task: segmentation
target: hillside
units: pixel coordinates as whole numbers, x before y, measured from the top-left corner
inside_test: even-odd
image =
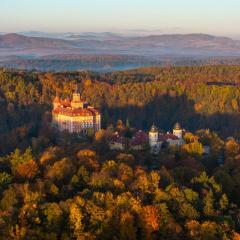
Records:
[[[116,123],[119,118],[125,122],[127,118],[133,126],[147,131],[154,121],[159,128],[165,130],[171,129],[174,123],[178,121],[187,129],[192,131],[203,128],[209,128],[224,137],[233,136],[240,139],[240,74],[240,66],[221,66],[211,66],[148,68],[142,68],[130,71],[106,73],[97,73],[84,71],[80,72],[65,72],[53,73],[15,71],[4,70],[0,71],[0,97],[2,114],[0,120],[0,133],[4,133],[0,139],[0,152],[7,152],[19,144],[27,144],[15,137],[16,129],[28,126],[30,131],[35,132],[41,114],[47,109],[51,109],[52,100],[57,92],[66,97],[71,94],[77,81],[81,85],[83,96],[86,100],[102,112],[102,118],[103,126]],[[7,138],[5,134],[10,134]]]
[[[31,32],[24,35],[14,33],[10,34],[0,35],[0,66],[11,68],[18,68],[30,70],[35,69],[42,71],[58,71],[89,70],[102,71],[125,70],[143,66],[188,65],[196,65],[216,63],[235,64],[239,64],[240,50],[240,41],[224,37],[219,37],[203,34],[188,34],[137,36],[132,36],[120,35],[112,33],[93,33],[71,34],[47,34],[35,32]]]
[[[0,50],[6,48],[11,50],[26,49],[38,49],[45,48],[49,49],[54,48],[62,48],[73,47],[73,43],[72,45],[71,42],[62,40],[60,39],[47,38],[39,37],[28,37],[23,35],[12,33],[10,34],[0,35]]]
[[[0,239],[19,240],[27,239],[54,240],[94,239],[105,240],[153,240],[157,239],[174,240],[184,239],[189,240],[236,240],[240,238],[240,223],[239,219],[240,205],[240,143],[240,66],[220,66],[145,68],[128,71],[107,73],[79,72],[66,72],[56,73],[0,69]],[[52,101],[58,93],[60,97],[69,97],[75,89],[76,84],[80,85],[83,98],[102,113],[103,129],[94,135],[90,132],[85,136],[58,132],[51,124]],[[178,120],[185,129],[184,137],[185,143],[181,146],[163,146],[159,155],[152,155],[147,141],[142,150],[130,149],[127,141],[124,150],[110,150],[109,143],[116,131],[129,139],[139,129],[148,131],[153,122],[162,130],[169,131]],[[204,155],[205,147],[211,150]]]
[[[94,53],[99,54],[104,52],[107,54],[135,54],[143,56],[143,55],[156,56],[163,54],[183,55],[198,55],[215,56],[223,55],[234,56],[240,54],[240,41],[233,40],[225,37],[218,37],[204,34],[168,35],[145,36],[137,37],[126,36],[124,37],[119,35],[108,33],[95,35],[88,33],[77,36],[79,35],[68,36],[73,40],[58,39],[43,37],[34,37],[11,33],[13,34],[0,35],[0,51],[6,48],[11,50],[15,49],[22,50],[20,49],[31,50],[33,54],[35,49],[53,49],[68,48],[68,51],[75,53],[80,53],[81,50],[85,50],[87,54]]]

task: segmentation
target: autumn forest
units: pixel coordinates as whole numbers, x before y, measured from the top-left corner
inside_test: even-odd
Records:
[[[112,239],[116,240],[153,239],[197,239],[201,240],[210,239],[236,240],[240,238],[240,66],[228,65],[207,65],[183,67],[149,67],[126,71],[102,73],[84,71],[60,72],[46,72],[0,69],[0,239],[29,240]],[[96,133],[83,138],[67,132],[60,133],[51,126],[51,116],[52,102],[57,93],[60,97],[70,97],[77,84],[80,88],[83,98],[101,112],[103,129]],[[137,129],[148,131],[153,122],[163,131],[169,131],[177,121],[187,130],[184,136],[185,144],[178,148],[163,148],[158,156],[151,155],[147,146],[145,151],[136,151],[129,149],[121,151],[110,151],[108,142],[112,132],[117,131],[124,135],[129,135]],[[203,148],[207,145],[211,149],[208,155],[203,155]]]

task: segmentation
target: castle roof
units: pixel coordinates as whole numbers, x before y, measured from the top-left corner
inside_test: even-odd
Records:
[[[158,132],[158,128],[154,125],[156,124],[153,124],[150,130],[150,132],[154,133]]]
[[[63,104],[52,111],[54,115],[55,114],[63,115],[72,117],[81,116],[88,117],[92,116],[96,116],[99,115],[99,112],[96,110],[92,108],[77,108],[65,107]]]
[[[131,145],[136,145],[134,146],[141,145],[146,142],[148,141],[148,133],[147,135],[144,131],[138,130],[140,131],[137,131],[134,135],[131,140]]]
[[[111,136],[110,141],[110,143],[114,144],[112,143],[118,143],[123,144],[124,140],[124,137],[119,135],[119,134],[120,133],[116,132]]]
[[[169,140],[177,140],[178,138],[178,137],[172,134],[168,134],[170,133],[166,134],[160,134],[159,137],[159,141],[164,141],[162,142]]]
[[[180,123],[177,122],[174,126],[174,130],[181,130],[182,129]]]

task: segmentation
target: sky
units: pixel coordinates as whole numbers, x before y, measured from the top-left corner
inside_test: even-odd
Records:
[[[0,32],[42,31],[47,32],[102,32],[109,31],[114,32],[142,34],[160,33],[204,33],[234,37],[240,38],[240,16],[239,12],[240,8],[240,0],[0,0]]]

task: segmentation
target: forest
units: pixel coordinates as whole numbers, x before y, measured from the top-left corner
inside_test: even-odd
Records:
[[[97,72],[105,72],[120,71],[141,67],[156,66],[160,67],[171,66],[191,66],[214,65],[240,65],[240,57],[220,57],[178,56],[173,56],[169,55],[158,57],[152,56],[126,55],[92,54],[75,54],[62,54],[37,57],[33,55],[15,56],[14,55],[8,56],[0,56],[0,67],[22,69],[30,71],[34,70],[37,71],[54,71],[52,72],[89,70]]]
[[[107,239],[177,239],[225,239],[240,240],[240,146],[239,142],[240,132],[240,66],[217,65],[213,66],[166,67],[149,67],[126,71],[106,73],[88,72],[44,72],[0,69],[0,239],[34,240]],[[84,140],[66,132],[61,134],[51,127],[51,118],[52,100],[56,94],[65,97],[70,97],[77,84],[80,86],[83,98],[102,112],[103,129],[92,136],[88,136]],[[109,136],[116,130],[127,134],[136,128],[148,131],[153,122],[161,129],[166,131],[170,130],[177,121],[186,129],[185,144],[181,147],[163,149],[159,155],[154,157],[147,151],[126,150],[122,151],[110,151],[108,146]],[[211,150],[208,156],[203,155],[203,148],[207,144]]]

